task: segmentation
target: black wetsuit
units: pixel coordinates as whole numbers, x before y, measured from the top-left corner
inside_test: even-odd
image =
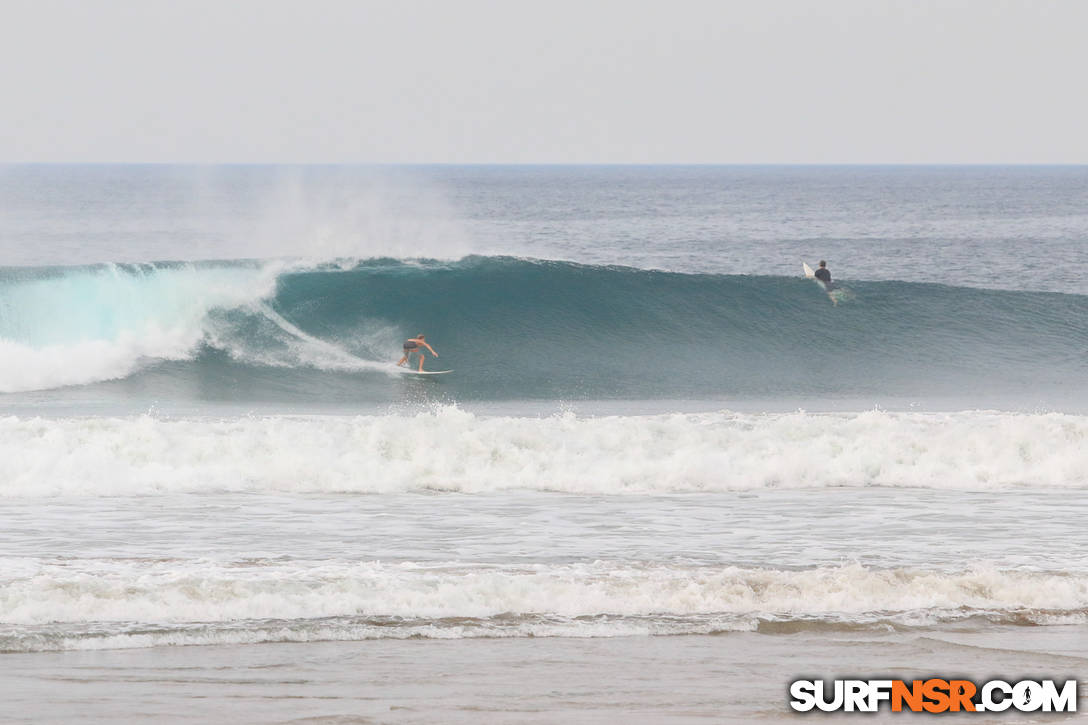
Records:
[[[831,275],[829,270],[825,267],[821,267],[814,272],[815,278],[821,281],[826,285],[831,285]]]

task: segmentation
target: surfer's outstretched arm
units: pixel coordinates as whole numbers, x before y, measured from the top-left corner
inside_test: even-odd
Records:
[[[420,342],[436,357],[438,356],[438,353],[434,351],[434,349],[427,343],[423,341]]]

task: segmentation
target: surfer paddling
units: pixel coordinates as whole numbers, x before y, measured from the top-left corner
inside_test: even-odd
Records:
[[[424,346],[433,356],[438,357],[438,353],[426,342],[424,334],[420,334],[416,337],[405,341],[403,345],[404,356],[398,361],[397,366],[403,366],[408,361],[413,353],[419,354],[419,365],[418,369],[422,374],[425,355],[423,351]]]
[[[806,277],[814,279],[819,282],[832,301],[833,305],[837,306],[841,295],[843,291],[837,290],[835,285],[832,282],[831,274],[824,259],[819,261],[817,270],[813,271],[811,267],[802,261],[803,270]]]

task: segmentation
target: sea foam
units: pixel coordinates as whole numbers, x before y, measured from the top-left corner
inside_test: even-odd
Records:
[[[236,642],[416,637],[543,636],[611,636],[742,631],[788,623],[911,628],[979,616],[997,622],[1043,625],[1084,620],[1088,601],[1088,579],[1085,575],[980,568],[961,571],[869,568],[856,564],[798,570],[607,561],[502,566],[454,563],[251,560],[127,560],[21,561],[22,571],[0,589],[0,651]]]
[[[995,412],[919,413],[874,411],[838,414],[747,414],[728,412],[642,416],[580,417],[570,413],[541,418],[477,415],[452,406],[423,412],[351,417],[326,416],[163,419],[147,415],[126,418],[54,419],[9,417],[0,419],[0,496],[121,496],[210,491],[374,493],[431,490],[473,493],[518,489],[594,494],[644,494],[755,489],[777,487],[878,486],[985,490],[1018,487],[1088,487],[1088,417],[1063,414],[1022,414]]]

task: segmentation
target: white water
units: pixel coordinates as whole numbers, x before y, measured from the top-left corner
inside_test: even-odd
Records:
[[[203,342],[222,349],[239,361],[268,366],[309,366],[340,370],[381,370],[389,366],[361,359],[302,331],[273,311],[265,301],[274,294],[278,275],[303,263],[281,261],[249,266],[145,265],[132,266],[106,265],[97,267],[53,269],[51,275],[8,279],[0,287],[0,393],[42,390],[126,378],[149,363],[193,359]],[[266,320],[279,329],[279,347],[268,349],[266,345],[246,346],[244,335],[213,313],[236,310]],[[396,334],[392,331],[377,330],[386,349],[395,349]]]
[[[632,616],[659,614],[770,613],[795,617],[906,611],[916,609],[1082,609],[1088,606],[1088,576],[983,569],[960,573],[902,570],[874,570],[856,565],[795,571],[653,564],[641,566],[626,563],[530,564],[514,568],[467,565],[457,562],[402,563],[321,561],[94,561],[14,562],[4,561],[8,583],[0,599],[3,621],[20,624],[91,621],[148,621],[171,622],[311,618],[357,615],[436,619],[546,612],[565,617],[605,614]]]
[[[188,359],[208,332],[208,312],[251,305],[274,290],[276,272],[273,267],[171,267],[106,265],[101,267],[64,270],[57,276],[10,281],[0,287],[0,392],[36,390],[126,377],[146,361]]]
[[[673,634],[752,630],[760,620],[922,626],[979,615],[998,621],[1064,624],[1088,622],[1088,576],[980,568],[956,573],[905,569],[879,570],[853,565],[792,571],[757,568],[597,562],[503,567],[455,562],[383,562],[246,560],[222,562],[206,560],[21,560],[5,560],[0,592],[0,623],[35,628],[7,646],[27,646],[45,632],[66,634],[73,646],[101,646],[100,636],[108,632],[113,646],[127,644],[110,623],[153,622],[161,636],[191,638],[194,627],[207,642],[270,641],[330,637],[338,639],[419,636],[611,636],[645,633]],[[267,623],[238,633],[230,624],[256,621]],[[328,622],[329,618],[355,618],[350,621]]]
[[[569,413],[547,418],[478,416],[451,406],[429,412],[352,417],[242,417],[223,419],[161,419],[153,417],[52,419],[8,417],[0,420],[0,496],[126,496],[168,492],[253,491],[381,493],[414,490],[477,492],[516,489],[612,494],[870,486],[979,490],[1031,487],[1083,488],[1088,485],[1088,418],[1074,415],[985,412],[934,413],[764,414],[714,413],[584,418]]]

